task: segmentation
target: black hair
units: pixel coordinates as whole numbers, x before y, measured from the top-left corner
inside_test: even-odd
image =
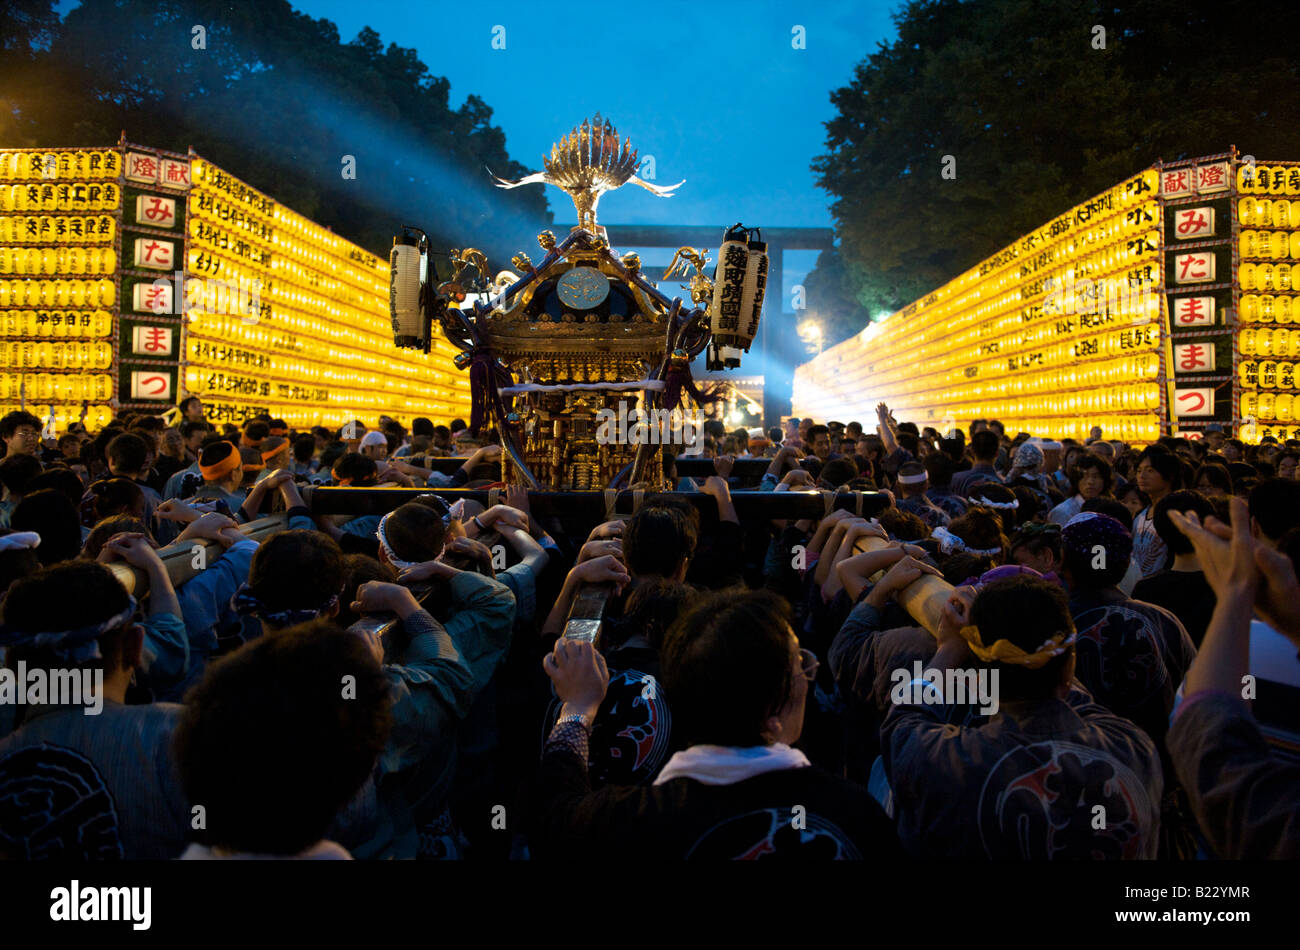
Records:
[[[117,436],[106,446],[106,457],[111,465],[121,473],[135,474],[143,471],[147,465],[149,454],[149,447],[139,435],[128,432]]]
[[[1052,637],[1064,633],[1067,638],[1075,631],[1065,591],[1058,585],[1029,575],[1020,575],[988,583],[979,593],[971,609],[970,622],[979,629],[981,641],[987,648],[1002,638],[1031,654]],[[1036,670],[1010,663],[997,663],[999,691],[1003,702],[1021,700],[1043,700],[1051,698],[1061,684],[1074,652],[1073,644],[1060,655],[1050,659]]]
[[[699,513],[690,503],[660,494],[646,499],[642,506],[625,524],[623,535],[623,552],[630,573],[635,576],[651,575],[669,577],[678,569],[684,560],[693,556],[699,537]]]
[[[971,436],[970,445],[973,456],[978,460],[988,462],[996,459],[1000,448],[1000,440],[996,433],[988,429],[983,429]]]
[[[17,580],[35,573],[42,567],[33,548],[12,548],[0,552],[0,597]],[[0,537],[13,533],[9,528],[0,528]]]
[[[700,595],[694,587],[661,577],[649,576],[637,581],[625,600],[622,616],[612,623],[602,635],[602,646],[605,651],[615,649],[632,637],[639,635],[644,636],[651,649],[657,651],[661,649],[667,631],[673,623]]]
[[[178,428],[182,438],[187,440],[197,432],[209,432],[212,428],[206,423],[201,421],[197,422],[187,420],[182,422]]]
[[[1169,511],[1177,511],[1183,513],[1194,510],[1203,523],[1206,517],[1215,513],[1214,507],[1204,495],[1194,490],[1180,490],[1170,493],[1155,505],[1152,518],[1154,529],[1172,555],[1193,553],[1194,548],[1191,542],[1172,522],[1169,516]]]
[[[193,402],[197,401],[201,402],[201,398],[196,395],[188,395],[180,401],[179,406],[183,414],[187,412],[189,405]]]
[[[1138,467],[1144,461],[1148,462],[1151,466],[1169,485],[1171,491],[1183,488],[1184,462],[1161,444],[1153,444],[1144,449],[1138,458]]]
[[[343,554],[335,540],[320,532],[309,530],[289,530],[274,535],[261,544],[253,556],[249,571],[248,583],[252,592],[270,611],[320,608],[341,591],[345,580]]]
[[[889,506],[881,510],[876,517],[879,522],[891,538],[906,541],[918,541],[930,536],[930,529],[920,517],[909,512],[905,512],[893,506]]]
[[[294,457],[297,462],[305,464],[311,460],[315,453],[316,446],[314,437],[309,434],[303,434],[296,437],[292,444],[292,452]]]
[[[1145,508],[1150,505],[1150,498],[1140,489],[1135,481],[1129,481],[1118,491],[1115,498],[1116,502],[1122,503],[1124,499],[1131,495],[1136,495],[1142,507]],[[1099,509],[1088,509],[1085,502],[1084,510],[1101,510]],[[1093,499],[1094,502],[1101,499]]]
[[[468,428],[464,420],[460,418],[454,418],[449,425],[449,435]]]
[[[1085,501],[1081,508],[1081,512],[1090,512],[1107,515],[1114,518],[1127,527],[1131,526],[1133,516],[1120,500],[1103,496]],[[1136,492],[1136,488],[1131,485],[1121,492],[1121,498],[1129,494],[1129,488]],[[1138,491],[1138,495],[1149,505],[1145,495]]]
[[[93,521],[97,522],[109,517],[124,514],[133,515],[137,513],[143,514],[144,506],[144,497],[142,487],[127,477],[116,476],[93,482],[90,487],[90,512]]]
[[[270,427],[267,422],[255,419],[246,424],[243,431],[245,437],[250,441],[257,442],[268,436],[270,432]]]
[[[1085,471],[1094,470],[1099,473],[1103,481],[1103,488],[1100,495],[1109,495],[1113,489],[1114,479],[1114,470],[1107,460],[1093,453],[1083,450],[1082,454],[1078,457],[1068,473],[1072,493],[1079,494],[1079,485]]]
[[[0,463],[0,481],[12,494],[21,494],[25,492],[29,483],[37,477],[42,471],[42,466],[40,462],[35,456],[23,454],[13,454],[5,457]]]
[[[665,688],[672,699],[675,741],[679,733],[684,743],[747,747],[767,744],[763,734],[765,721],[782,710],[789,702],[794,686],[789,607],[784,599],[768,591],[741,593],[730,591],[701,596],[669,629],[662,644],[661,661]]]
[[[344,556],[345,577],[343,591],[340,597],[340,610],[335,620],[339,626],[347,627],[360,620],[360,615],[352,612],[351,605],[356,599],[357,591],[362,584],[373,581],[392,583],[397,582],[397,571],[390,566],[382,564],[375,558],[365,554],[353,553]]]
[[[1013,557],[1017,550],[1026,549],[1031,555],[1037,555],[1046,550],[1053,554],[1055,562],[1060,563],[1062,555],[1061,526],[1053,523],[1026,522],[1011,536],[1008,547],[1009,552]]]
[[[126,610],[130,603],[127,591],[108,568],[94,561],[72,560],[46,567],[13,583],[4,601],[5,626],[28,633],[68,631],[100,623]],[[123,637],[129,621],[98,638],[102,658],[83,662],[80,666],[111,671],[121,667],[123,658]],[[20,659],[48,668],[65,667],[67,662],[38,647],[17,645],[10,648],[6,661],[12,663]]]
[[[377,474],[377,466],[374,460],[358,452],[350,452],[341,456],[332,466],[331,472],[340,482],[345,479],[351,479],[350,484],[354,486],[362,486],[373,484]]]
[[[204,805],[206,822],[199,834],[205,843],[234,851],[287,856],[297,854],[322,839],[339,810],[350,801],[369,776],[393,726],[388,681],[363,639],[326,622],[314,621],[261,637],[211,665],[200,684],[190,693],[175,732],[173,750],[187,799]],[[249,782],[258,783],[258,795],[248,794]]]
[[[432,437],[435,433],[435,429],[434,425],[430,419],[422,417],[418,417],[412,420],[411,431],[412,437],[422,435]]]
[[[949,486],[955,470],[955,463],[944,451],[928,453],[923,462],[931,486],[940,488]]]
[[[143,521],[129,515],[120,514],[108,517],[100,521],[93,526],[82,545],[79,556],[84,559],[95,560],[101,552],[105,543],[113,536],[123,533],[140,533],[152,538],[152,533]]]
[[[76,505],[61,491],[54,489],[44,489],[26,494],[13,511],[10,520],[10,527],[16,531],[33,531],[40,535],[41,543],[37,549],[37,557],[44,566],[76,558],[81,548],[81,524]]]
[[[829,427],[825,425],[818,424],[810,427],[807,432],[807,442],[810,444],[816,440],[818,436],[823,435],[829,436],[830,432]]]
[[[25,425],[30,426],[38,430],[42,430],[42,424],[40,419],[31,413],[19,410],[15,410],[0,418],[0,438],[7,440],[12,437],[18,428]]]
[[[436,559],[442,551],[445,543],[446,526],[438,509],[430,505],[417,502],[411,502],[399,506],[389,515],[385,524],[385,534],[394,554],[403,561],[422,562]]]
[[[850,459],[846,458],[831,459],[823,465],[820,475],[819,480],[832,488],[836,488],[850,481],[859,474],[858,466]]]
[[[999,564],[1006,562],[1008,543],[1001,517],[996,510],[985,506],[972,504],[964,513],[952,520],[948,528],[950,533],[960,538],[968,549],[983,550],[998,549],[999,554],[991,555]]]
[[[1251,489],[1248,498],[1248,507],[1250,515],[1258,524],[1261,532],[1272,541],[1277,541],[1288,530],[1300,522],[1300,482],[1275,477],[1261,481]]]

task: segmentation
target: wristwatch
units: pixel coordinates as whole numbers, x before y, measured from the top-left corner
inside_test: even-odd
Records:
[[[591,720],[586,714],[569,714],[559,718],[556,723],[556,727],[572,722],[580,723],[583,727],[590,731],[592,724]]]

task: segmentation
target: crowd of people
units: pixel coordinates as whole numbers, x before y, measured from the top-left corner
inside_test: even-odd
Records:
[[[1136,447],[1093,433],[1085,442],[1008,432],[994,419],[945,432],[897,421],[883,404],[870,423],[794,419],[765,432],[705,422],[702,453],[713,473],[700,477],[662,449],[673,492],[646,491],[633,514],[602,519],[534,513],[526,490],[505,486],[495,434],[422,419],[299,430],[268,416],[216,427],[194,395],[164,416],[121,412],[105,430],[46,437],[36,416],[14,411],[0,419],[0,651],[0,856],[16,859],[412,858],[485,860],[962,857],[983,859],[1280,858],[1300,856],[1300,729],[1293,720],[1300,681],[1300,442],[1245,444],[1217,427]],[[739,519],[731,492],[870,492],[872,518],[828,504],[819,519]],[[319,515],[303,500],[305,485],[425,488],[384,515]],[[585,591],[605,592],[599,637],[563,637],[571,611]],[[98,690],[99,709],[56,688],[82,676]],[[496,487],[490,508],[439,489]],[[253,532],[272,513],[279,531]]]

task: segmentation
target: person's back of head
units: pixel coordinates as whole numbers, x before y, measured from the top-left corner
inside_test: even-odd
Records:
[[[661,577],[649,576],[635,583],[625,601],[622,615],[602,637],[604,650],[615,649],[633,637],[642,636],[650,649],[657,651],[661,649],[666,632],[676,620],[700,595],[696,588]]]
[[[1005,563],[1008,543],[1000,513],[984,505],[972,505],[963,514],[951,520],[947,530],[948,534],[960,540],[961,544],[954,546],[956,550],[991,559],[998,564]]]
[[[91,529],[82,545],[79,556],[84,559],[95,560],[101,552],[106,542],[117,534],[128,533],[139,533],[148,538],[152,538],[152,533],[143,521],[130,515],[113,515],[98,522]]]
[[[322,841],[332,820],[368,779],[392,729],[392,714],[387,677],[364,639],[323,620],[284,629],[254,640],[209,667],[202,681],[189,695],[174,737],[175,758],[188,800],[203,804],[206,821],[198,833],[201,841],[219,852],[294,856]]]
[[[1065,591],[1057,584],[1033,575],[1023,574],[987,583],[980,590],[970,611],[971,625],[977,629],[981,644],[975,655],[987,661],[992,654],[1005,657],[996,661],[1000,702],[1051,700],[1070,681],[1074,667],[1074,628]],[[1012,651],[996,648],[999,640],[1017,648]],[[1004,658],[1015,653],[1015,659]]]
[[[987,463],[993,462],[997,457],[1000,446],[999,437],[992,431],[986,428],[980,430],[973,435],[970,444],[972,454],[977,461]]]
[[[1132,552],[1132,535],[1125,523],[1109,515],[1097,512],[1081,512],[1070,520],[1062,530],[1063,567],[1072,589],[1099,590],[1117,586],[1128,570]]]
[[[931,486],[937,488],[949,488],[955,469],[955,465],[951,457],[944,451],[929,453],[923,461],[924,469]]]
[[[818,480],[824,487],[833,490],[839,488],[858,476],[859,472],[857,465],[850,459],[846,458],[831,459],[822,466]]]
[[[444,518],[441,500],[436,505],[415,501],[399,506],[381,520],[378,531],[381,550],[390,562],[398,566],[435,560],[442,553],[446,539],[447,525]]]
[[[22,454],[7,455],[0,463],[0,482],[11,494],[20,495],[27,491],[27,487],[42,471],[42,465],[34,456]]]
[[[1168,513],[1175,511],[1182,513],[1195,512],[1201,521],[1215,513],[1214,507],[1206,497],[1197,491],[1187,490],[1179,490],[1170,493],[1157,503],[1153,512],[1153,527],[1172,555],[1191,554],[1194,550],[1191,541],[1172,522]]]
[[[35,551],[40,542],[39,535],[29,532],[15,532],[7,528],[0,528],[0,599],[14,582],[37,572],[42,567]]]
[[[255,419],[245,425],[243,431],[243,444],[248,445],[257,445],[270,434],[270,427],[268,423],[259,419]]]
[[[651,575],[670,578],[684,572],[684,564],[694,555],[699,536],[699,513],[688,503],[662,495],[648,497],[642,506],[625,524],[623,535],[623,551],[629,572],[634,577]]]
[[[345,571],[342,551],[333,539],[319,531],[291,530],[276,534],[260,545],[251,562],[248,582],[235,597],[241,613],[257,616],[268,628],[282,628],[322,616],[333,616],[338,612],[340,595],[344,585]]]
[[[357,591],[363,584],[373,581],[387,583],[397,583],[398,574],[396,570],[365,554],[353,553],[344,556],[345,577],[343,591],[340,597],[340,611],[336,619],[337,626],[348,627],[360,620],[360,615],[353,612],[351,606],[356,600]]]
[[[144,632],[135,622],[136,604],[112,572],[101,563],[85,560],[71,560],[45,567],[12,583],[5,600],[3,633],[0,642],[9,646],[8,662],[24,661],[30,668],[56,669],[71,668],[102,670],[105,678],[125,679],[139,662]]]
[[[413,437],[424,436],[432,438],[435,433],[435,428],[433,423],[430,419],[422,417],[418,417],[412,420],[411,434]]]
[[[36,554],[43,565],[49,565],[76,558],[81,548],[81,527],[77,507],[64,493],[53,489],[45,489],[26,494],[10,516],[10,527],[17,531],[32,531],[40,534],[41,542]]]
[[[292,453],[295,461],[301,464],[306,464],[310,462],[314,456],[316,447],[315,438],[309,434],[297,436],[292,445]]]
[[[232,490],[244,479],[243,458],[238,448],[230,441],[220,440],[204,447],[200,453],[199,466],[203,482]]]
[[[377,465],[375,460],[358,452],[350,452],[341,456],[334,463],[331,471],[340,486],[353,486],[366,487],[374,485],[377,476]]]
[[[976,483],[967,491],[970,505],[988,508],[996,513],[1005,531],[1013,530],[1018,522],[1017,514],[1019,503],[1014,491],[1005,485],[990,481]]]
[[[92,520],[98,522],[113,516],[125,515],[135,518],[142,518],[145,511],[144,495],[140,485],[128,478],[122,477],[112,477],[94,482],[89,488]]]
[[[1250,516],[1263,536],[1273,542],[1277,542],[1286,531],[1300,523],[1300,482],[1275,477],[1260,481],[1249,491],[1248,504]]]
[[[793,655],[796,648],[788,619],[789,609],[786,600],[766,591],[742,593],[731,591],[701,596],[667,631],[660,654],[664,683],[672,705],[675,737],[689,745],[706,744],[749,748],[770,743],[767,722],[787,707],[794,689]]]

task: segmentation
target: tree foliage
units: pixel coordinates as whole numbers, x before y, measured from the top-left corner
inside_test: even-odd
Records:
[[[1300,91],[1297,51],[1274,32],[1295,17],[1293,0],[1260,0],[1244,8],[1205,0],[1114,0],[910,0],[894,14],[899,37],[859,63],[850,84],[831,93],[838,114],[827,124],[826,152],[813,163],[820,185],[831,193],[840,245],[808,280],[825,292],[809,299],[837,317],[827,326],[832,341],[862,328],[870,312],[899,309],[1067,209],[1152,163],[1225,151],[1231,143],[1261,159],[1300,159]],[[956,178],[941,177],[946,156],[952,156]]]
[[[15,147],[112,144],[124,129],[129,141],[176,151],[195,151],[290,207],[379,254],[386,255],[393,234],[405,223],[426,227],[435,248],[481,246],[498,261],[550,217],[541,188],[504,192],[490,187],[485,167],[508,178],[527,171],[508,156],[503,130],[491,124],[492,109],[474,94],[452,109],[449,80],[433,75],[414,50],[384,43],[369,27],[344,44],[334,23],[294,11],[285,0],[232,4],[219,0],[85,0],[60,22],[49,0],[13,0],[0,15],[4,52],[0,73],[0,145]],[[355,157],[356,179],[345,179],[341,172],[344,155]]]

